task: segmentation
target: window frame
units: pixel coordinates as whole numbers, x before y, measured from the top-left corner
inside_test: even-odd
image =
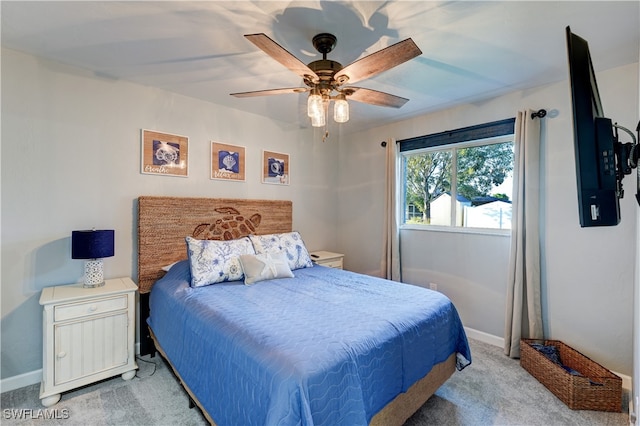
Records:
[[[515,145],[515,133],[513,127],[514,119],[507,119],[502,121],[475,126],[448,132],[444,132],[434,135],[415,138],[397,142],[401,144],[409,142],[408,146],[416,146],[416,140],[423,147],[409,148],[400,146],[399,154],[400,180],[398,186],[401,197],[399,200],[401,216],[400,230],[412,230],[445,232],[505,236],[511,236],[511,229],[468,227],[455,225],[457,190],[457,150],[463,148],[469,148],[510,142]],[[406,159],[411,156],[431,152],[444,151],[451,150],[452,154],[451,197],[451,225],[411,224],[406,224]],[[460,138],[467,138],[474,133],[468,129],[491,127],[495,129],[500,128],[496,132],[503,134],[451,142],[442,142],[442,140],[452,136],[457,131],[464,135]],[[510,132],[505,133],[505,129],[509,129],[509,124],[513,125]],[[429,138],[433,138],[437,142],[429,144]],[[513,202],[513,189],[510,197]],[[482,132],[476,134],[481,135]]]

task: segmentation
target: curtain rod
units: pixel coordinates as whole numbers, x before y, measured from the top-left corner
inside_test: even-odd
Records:
[[[542,118],[546,116],[547,115],[547,111],[545,109],[541,109],[536,112],[534,112],[531,114],[531,118],[534,119],[537,117],[538,118]]]
[[[547,115],[547,111],[545,109],[541,109],[536,112],[531,113],[531,118],[533,119],[538,118],[542,118],[546,116]],[[386,141],[382,141],[380,144],[382,148],[386,147],[387,143]]]

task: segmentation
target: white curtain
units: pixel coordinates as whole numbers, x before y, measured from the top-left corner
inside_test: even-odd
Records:
[[[399,221],[401,217],[400,207],[402,203],[398,202],[398,184],[400,181],[397,175],[400,171],[398,164],[399,158],[397,143],[392,139],[386,141],[385,180],[385,201],[383,245],[383,252],[381,264],[381,269],[385,278],[401,282],[400,252],[399,245]]]
[[[506,306],[504,353],[513,358],[520,357],[520,338],[543,338],[540,279],[539,203],[540,189],[540,118],[532,118],[532,111],[519,111],[515,120],[514,163],[511,244]]]

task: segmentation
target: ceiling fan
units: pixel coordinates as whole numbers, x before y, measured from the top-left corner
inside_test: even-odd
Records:
[[[274,59],[303,78],[305,87],[284,88],[234,93],[230,94],[236,98],[309,92],[307,111],[314,127],[325,126],[330,101],[334,100],[334,121],[345,122],[349,120],[349,107],[346,99],[374,105],[399,108],[409,100],[402,97],[370,89],[348,85],[374,76],[418,56],[422,53],[411,38],[406,39],[362,58],[344,67],[338,62],[327,59],[327,54],[333,50],[337,42],[336,36],[328,33],[317,34],[312,40],[314,48],[322,54],[322,59],[314,61],[306,65],[264,33],[244,35],[247,39]]]

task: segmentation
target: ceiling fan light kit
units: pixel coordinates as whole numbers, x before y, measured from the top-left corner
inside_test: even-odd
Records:
[[[318,114],[311,117],[311,122],[313,127],[322,127],[326,125],[326,121],[325,114],[322,112]]]
[[[349,106],[346,97],[342,92],[336,96],[334,104],[334,121],[338,123],[346,123],[349,119]]]
[[[321,91],[317,88],[313,88],[310,93],[308,97],[307,104],[307,113],[309,117],[313,117],[323,113],[323,101]]]
[[[333,34],[321,33],[313,37],[312,43],[318,52],[322,54],[322,59],[314,61],[306,65],[264,33],[244,35],[247,39],[274,59],[301,77],[306,87],[273,89],[230,94],[236,97],[248,97],[309,92],[307,103],[307,114],[310,118],[313,127],[321,127],[326,125],[330,101],[334,100],[334,122],[343,123],[349,121],[349,106],[347,99],[372,105],[399,108],[406,103],[408,99],[386,93],[359,87],[343,86],[348,83],[352,84],[364,79],[372,77],[418,56],[422,53],[413,40],[409,38],[357,60],[344,68],[339,62],[327,59],[327,55],[336,47],[337,39]]]

